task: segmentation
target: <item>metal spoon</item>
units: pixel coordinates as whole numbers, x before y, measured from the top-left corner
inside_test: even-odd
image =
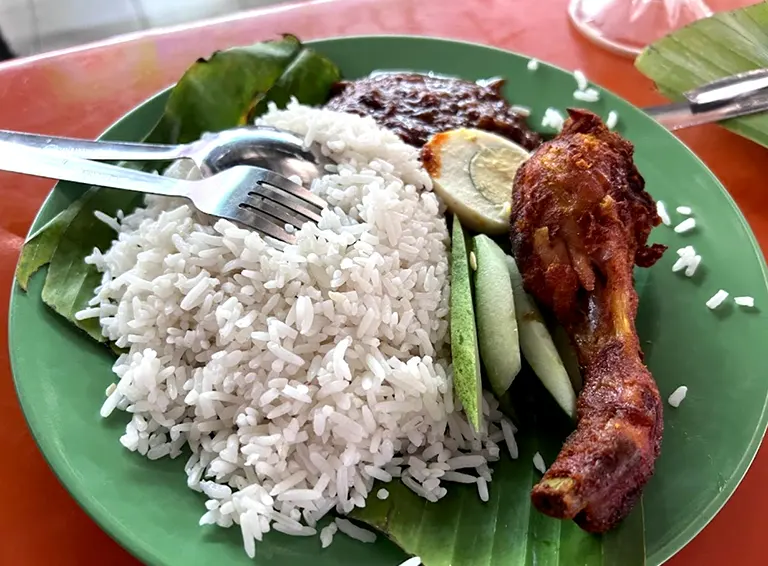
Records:
[[[669,130],[674,131],[712,123],[718,123],[728,119],[762,113],[768,111],[768,93],[737,99],[722,105],[702,110],[698,110],[687,101],[643,108],[645,112]]]
[[[676,130],[764,112],[768,110],[768,69],[755,69],[715,80],[683,93],[684,101],[642,109],[648,114],[670,130]]]
[[[322,154],[319,144],[315,143],[306,148],[301,137],[291,132],[265,126],[247,126],[204,135],[200,140],[181,145],[170,145],[87,140],[0,130],[0,140],[70,156],[93,160],[120,161],[168,161],[185,158],[193,161],[201,170],[203,177],[208,177],[237,165],[250,165],[263,168],[287,177],[298,176],[305,187],[309,187],[312,180],[326,174],[325,166],[334,163],[331,159]]]

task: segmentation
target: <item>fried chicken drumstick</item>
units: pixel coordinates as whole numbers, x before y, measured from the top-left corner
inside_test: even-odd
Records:
[[[573,519],[585,530],[600,533],[611,529],[629,513],[652,474],[659,453],[663,429],[662,404],[657,386],[645,365],[635,327],[638,297],[633,285],[633,266],[650,267],[664,253],[664,246],[646,246],[650,230],[659,223],[654,201],[644,189],[644,181],[634,165],[632,144],[607,129],[598,116],[583,110],[569,110],[569,117],[560,136],[542,145],[517,172],[510,225],[514,253],[523,274],[525,287],[541,304],[550,309],[566,330],[578,354],[584,380],[577,407],[577,428],[567,439],[557,459],[532,491],[532,502],[539,511],[556,518]]]

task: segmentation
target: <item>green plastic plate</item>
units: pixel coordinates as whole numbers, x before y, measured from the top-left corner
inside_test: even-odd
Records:
[[[605,91],[598,103],[584,105],[605,116],[612,110],[619,112],[619,131],[636,144],[636,161],[650,192],[670,206],[691,205],[698,223],[696,230],[680,236],[664,225],[655,230],[652,239],[670,245],[671,251],[652,269],[639,272],[640,308],[638,326],[647,361],[665,399],[681,384],[689,386],[688,396],[679,409],[665,407],[665,436],[656,474],[644,492],[648,564],[661,564],[697,534],[709,522],[733,492],[752,461],[765,431],[768,374],[763,355],[768,339],[768,324],[761,308],[768,308],[765,263],[744,218],[717,179],[681,142],[632,105]],[[126,421],[122,415],[103,422],[98,413],[111,377],[111,354],[51,312],[40,301],[43,276],[36,275],[27,294],[14,287],[10,311],[10,350],[18,395],[30,427],[46,459],[73,496],[107,532],[144,562],[157,565],[254,564],[244,554],[238,529],[199,528],[198,519],[204,511],[202,496],[186,488],[182,460],[150,462],[126,450],[117,442]],[[544,64],[534,73],[526,69],[527,57],[482,46],[427,38],[399,37],[358,37],[316,41],[312,45],[335,61],[349,79],[380,69],[410,69],[478,79],[498,76],[509,78],[506,94],[513,103],[532,107],[531,124],[538,125],[547,106],[561,109],[574,104],[575,81],[569,73]],[[317,539],[274,535],[258,546],[255,564],[287,566],[356,564],[395,566],[405,556],[382,536],[375,545],[364,545],[341,536],[322,553]],[[167,93],[161,93],[129,113],[105,133],[105,139],[139,140],[149,132],[160,115]],[[37,229],[77,197],[78,187],[61,183],[44,204],[32,228]],[[676,249],[692,243],[705,259],[692,280],[671,271]],[[736,295],[753,295],[759,308],[745,311],[729,303],[712,312],[704,304],[721,287]]]

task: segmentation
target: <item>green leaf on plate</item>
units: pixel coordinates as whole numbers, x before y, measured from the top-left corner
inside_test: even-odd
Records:
[[[253,122],[254,117],[266,111],[267,103],[273,101],[283,108],[293,95],[304,104],[313,105],[325,102],[331,87],[341,77],[338,67],[326,58],[307,48],[295,36],[287,35],[280,40],[263,42],[247,47],[239,47],[216,52],[208,59],[200,59],[188,69],[171,93],[164,114],[148,139],[158,143],[186,143],[199,139],[203,133],[219,131]]]
[[[82,329],[97,341],[104,341],[97,319],[75,320],[75,313],[85,308],[101,278],[95,267],[84,262],[84,258],[96,248],[106,249],[114,237],[114,231],[94,215],[94,211],[101,211],[113,217],[119,209],[131,209],[139,202],[136,194],[112,189],[92,188],[32,236],[23,246],[16,272],[16,277],[21,287],[25,290],[31,276],[44,266],[49,265],[42,293],[42,301],[56,312]]]
[[[636,60],[637,69],[655,82],[661,93],[672,99],[681,100],[683,92],[719,78],[744,71],[768,67],[768,52],[765,48],[768,43],[768,3],[764,2],[737,10],[719,13],[676,31],[647,47]],[[726,128],[764,146],[768,146],[768,114],[764,113],[725,121],[721,124]]]
[[[355,510],[351,517],[383,532],[408,554],[419,556],[425,566],[546,566],[550,565],[609,566],[641,566],[645,564],[645,542],[642,501],[618,528],[602,536],[593,535],[582,530],[573,522],[553,519],[538,512],[531,504],[530,490],[540,477],[532,463],[535,452],[540,452],[547,464],[553,461],[570,429],[568,420],[540,384],[528,371],[520,375],[510,391],[517,400],[516,412],[521,418],[518,435],[519,457],[512,461],[504,451],[503,458],[492,466],[493,480],[489,485],[489,502],[480,501],[476,485],[445,483],[449,494],[437,503],[430,503],[416,495],[398,481],[385,485],[390,494],[386,500],[369,497],[364,508]],[[375,486],[374,493],[382,486]]]
[[[285,107],[292,97],[308,105],[319,105],[325,103],[332,85],[340,79],[340,71],[334,63],[324,56],[310,49],[303,47],[270,89],[267,96],[263,97],[255,106],[249,117],[248,122],[267,111],[267,103],[271,101],[276,103],[278,107]]]
[[[83,198],[74,202],[66,209],[45,225],[28,239],[22,248],[15,275],[20,287],[26,291],[30,277],[42,267],[46,265],[51,261],[64,234],[74,218],[78,215],[83,205]]]
[[[282,107],[294,96],[303,104],[314,105],[325,102],[331,87],[341,76],[338,67],[328,59],[307,48],[294,36],[286,35],[281,39],[214,53],[208,60],[199,60],[184,75],[171,92],[162,117],[147,138],[156,143],[183,143],[198,139],[205,132],[219,131],[252,122],[254,117],[266,111],[268,101],[273,101]],[[141,201],[138,194],[110,189],[92,188],[32,236],[24,245],[16,274],[20,287],[26,290],[30,277],[44,266],[49,266],[42,294],[43,302],[97,340],[104,341],[96,320],[76,321],[73,315],[85,306],[100,280],[97,270],[82,261],[94,248],[107,249],[115,233],[93,215],[97,210],[113,216],[118,208],[129,212]],[[154,170],[158,164],[126,163],[122,166]]]

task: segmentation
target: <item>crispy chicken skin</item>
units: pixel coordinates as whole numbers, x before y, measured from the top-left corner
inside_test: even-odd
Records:
[[[651,267],[666,250],[661,245],[646,246],[650,232],[660,222],[653,199],[644,189],[644,181],[633,163],[633,145],[607,129],[598,116],[584,110],[569,110],[569,117],[560,136],[543,144],[517,172],[510,225],[513,250],[524,277],[525,288],[542,304],[551,310],[567,331],[577,351],[585,383],[577,404],[577,428],[567,439],[557,459],[532,491],[532,502],[539,511],[556,518],[573,519],[585,530],[598,533],[612,529],[629,513],[653,473],[655,461],[659,454],[663,429],[662,404],[657,386],[645,365],[635,327],[638,297],[633,285],[633,266]]]

